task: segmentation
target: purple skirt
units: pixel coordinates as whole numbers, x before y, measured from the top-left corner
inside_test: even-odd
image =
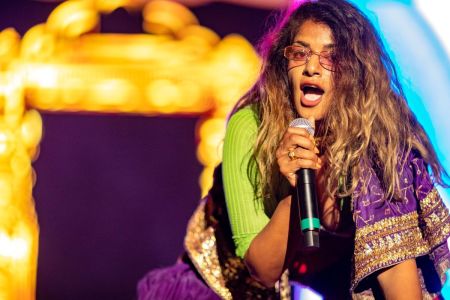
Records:
[[[164,268],[152,270],[139,281],[137,289],[138,300],[170,300],[174,299],[199,300],[220,300],[220,297],[211,290],[196,274],[187,263],[178,263],[172,266]]]

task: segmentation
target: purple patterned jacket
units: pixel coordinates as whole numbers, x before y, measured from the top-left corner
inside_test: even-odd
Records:
[[[351,288],[354,299],[366,299],[369,292],[359,288],[367,277],[377,271],[411,258],[416,258],[423,287],[424,299],[432,299],[440,289],[440,284],[433,283],[431,278],[439,278],[442,284],[445,279],[445,272],[450,266],[450,257],[447,240],[450,235],[450,221],[449,212],[437,191],[427,171],[424,161],[417,152],[413,151],[409,154],[406,164],[402,167],[398,167],[401,191],[401,199],[394,201],[386,201],[384,197],[380,182],[373,168],[367,166],[363,168],[362,177],[356,190],[352,196],[353,218],[356,226]],[[362,193],[365,189],[368,193]]]

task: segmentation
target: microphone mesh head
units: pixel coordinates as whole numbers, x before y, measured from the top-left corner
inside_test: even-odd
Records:
[[[314,128],[310,121],[308,119],[302,118],[297,118],[290,122],[289,127],[293,127],[302,128],[306,129],[311,136],[314,136]]]

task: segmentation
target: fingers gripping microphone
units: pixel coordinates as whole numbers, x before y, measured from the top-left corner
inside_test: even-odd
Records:
[[[297,201],[299,210],[300,226],[303,233],[303,247],[311,249],[319,248],[319,238],[320,222],[318,216],[318,206],[316,188],[315,173],[313,169],[306,169],[304,168],[297,171],[297,181],[294,193],[294,201]],[[291,127],[304,128],[314,137],[314,128],[309,120],[302,118],[297,118],[292,121],[289,126]]]

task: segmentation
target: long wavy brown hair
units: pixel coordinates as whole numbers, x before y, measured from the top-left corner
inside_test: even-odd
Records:
[[[301,25],[308,20],[326,24],[332,31],[335,47],[334,55],[336,70],[333,75],[333,103],[315,134],[323,135],[321,147],[326,155],[326,190],[330,197],[344,197],[350,195],[355,189],[361,174],[361,160],[371,164],[376,170],[385,191],[386,199],[396,199],[399,188],[398,166],[404,164],[409,153],[414,149],[422,156],[427,165],[431,167],[435,182],[444,185],[443,178],[446,174],[425,132],[409,108],[406,101],[393,64],[386,52],[374,27],[358,9],[345,0],[318,0],[314,1],[304,1],[297,7],[289,10],[280,15],[280,19],[262,41],[260,48],[263,64],[259,80],[238,103],[234,111],[251,104],[257,112],[261,121],[254,149],[254,165],[258,170],[259,175],[251,179],[257,192],[257,198],[262,197],[265,206],[269,213],[273,211],[279,199],[287,195],[289,187],[286,179],[280,174],[275,155],[276,150],[283,135],[291,120],[297,116],[293,103],[287,69],[287,61],[283,55],[283,49],[292,43]]]

